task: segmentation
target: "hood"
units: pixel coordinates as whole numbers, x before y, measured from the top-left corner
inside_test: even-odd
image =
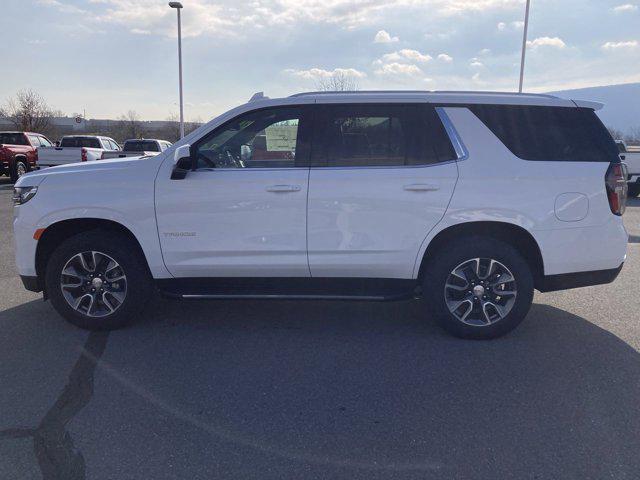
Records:
[[[140,162],[141,157],[128,157],[121,158],[82,162],[50,167],[30,172],[19,178],[15,185],[16,187],[25,186],[37,186],[44,181],[44,179],[53,175],[68,175],[77,172],[81,172],[85,173],[90,171],[111,170],[129,168]],[[141,161],[145,161],[156,157],[150,157]]]

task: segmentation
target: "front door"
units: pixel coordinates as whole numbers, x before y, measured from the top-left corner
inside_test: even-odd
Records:
[[[172,180],[161,172],[156,184],[157,221],[163,257],[167,268],[176,277],[309,277],[306,249],[306,207],[308,187],[308,143],[304,139],[307,121],[303,106],[263,109],[243,114],[217,128],[192,145],[192,153],[197,157],[197,168],[181,180]]]
[[[422,243],[430,231],[443,217],[454,190],[458,174],[456,162],[457,156],[435,110],[430,105],[401,105],[397,104],[353,105],[338,104],[318,106],[310,177],[308,209],[308,250],[310,270],[313,277],[412,278],[415,262]]]

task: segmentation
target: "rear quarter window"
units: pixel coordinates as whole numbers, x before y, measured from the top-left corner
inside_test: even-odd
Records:
[[[470,109],[502,142],[513,154],[524,160],[539,161],[606,162],[619,162],[617,146],[609,133],[592,109],[582,108],[530,106],[480,105],[472,105]]]

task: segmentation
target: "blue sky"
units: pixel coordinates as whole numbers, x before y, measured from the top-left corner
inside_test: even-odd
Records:
[[[206,120],[246,100],[257,90],[274,97],[314,89],[320,80],[338,72],[352,77],[361,89],[513,90],[517,82],[525,0],[248,0],[183,0],[184,70],[186,118]],[[113,118],[134,109],[145,119],[163,119],[177,111],[177,54],[175,13],[163,0],[2,0],[0,40],[3,56],[0,90],[0,105],[20,88],[34,88],[54,107],[70,114],[86,111],[89,118]],[[532,0],[531,19],[525,89],[535,92],[640,81],[640,0]]]

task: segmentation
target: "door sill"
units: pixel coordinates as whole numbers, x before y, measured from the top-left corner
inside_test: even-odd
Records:
[[[321,300],[344,301],[385,301],[404,300],[416,297],[418,293],[416,280],[356,278],[230,278],[186,278],[158,279],[156,283],[161,294],[166,297],[190,300],[251,300],[256,299],[271,300]]]

